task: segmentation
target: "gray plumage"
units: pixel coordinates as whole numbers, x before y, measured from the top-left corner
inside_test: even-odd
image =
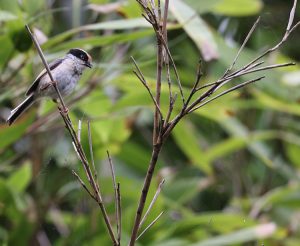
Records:
[[[65,96],[71,93],[74,89],[83,71],[87,67],[91,67],[91,57],[84,51],[80,49],[71,49],[64,58],[56,60],[49,64],[50,69],[54,80],[57,82],[57,86],[62,96]],[[55,100],[59,97],[58,96],[52,84],[48,74],[45,69],[37,76],[37,77],[29,88],[26,93],[27,98],[20,104],[16,108],[12,110],[10,115],[7,120],[8,124],[10,125],[27,109],[37,100],[44,97],[49,97]]]

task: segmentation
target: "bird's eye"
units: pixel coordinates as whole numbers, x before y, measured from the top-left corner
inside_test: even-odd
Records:
[[[81,55],[80,57],[83,61],[84,59],[84,55]]]

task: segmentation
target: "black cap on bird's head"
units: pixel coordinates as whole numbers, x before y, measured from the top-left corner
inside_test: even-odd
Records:
[[[82,64],[90,68],[92,67],[92,59],[90,55],[85,51],[81,49],[77,48],[73,48],[75,49],[70,49],[68,53],[69,54],[71,54],[79,59],[85,63]]]

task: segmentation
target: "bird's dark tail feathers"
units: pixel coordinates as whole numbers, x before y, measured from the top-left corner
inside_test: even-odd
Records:
[[[33,94],[28,97],[20,104],[14,109],[12,110],[10,115],[7,120],[7,123],[10,125],[28,108],[33,104],[34,100],[34,96]]]

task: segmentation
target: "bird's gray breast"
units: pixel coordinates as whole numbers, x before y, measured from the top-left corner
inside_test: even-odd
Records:
[[[74,89],[80,77],[81,73],[77,73],[76,67],[73,61],[69,59],[65,59],[62,63],[53,70],[51,71],[54,79],[57,83],[57,86],[62,96],[65,96],[70,94]],[[58,98],[58,96],[54,88],[51,84],[48,74],[46,74],[41,80],[39,84],[39,93],[38,97],[49,97],[54,99]]]

